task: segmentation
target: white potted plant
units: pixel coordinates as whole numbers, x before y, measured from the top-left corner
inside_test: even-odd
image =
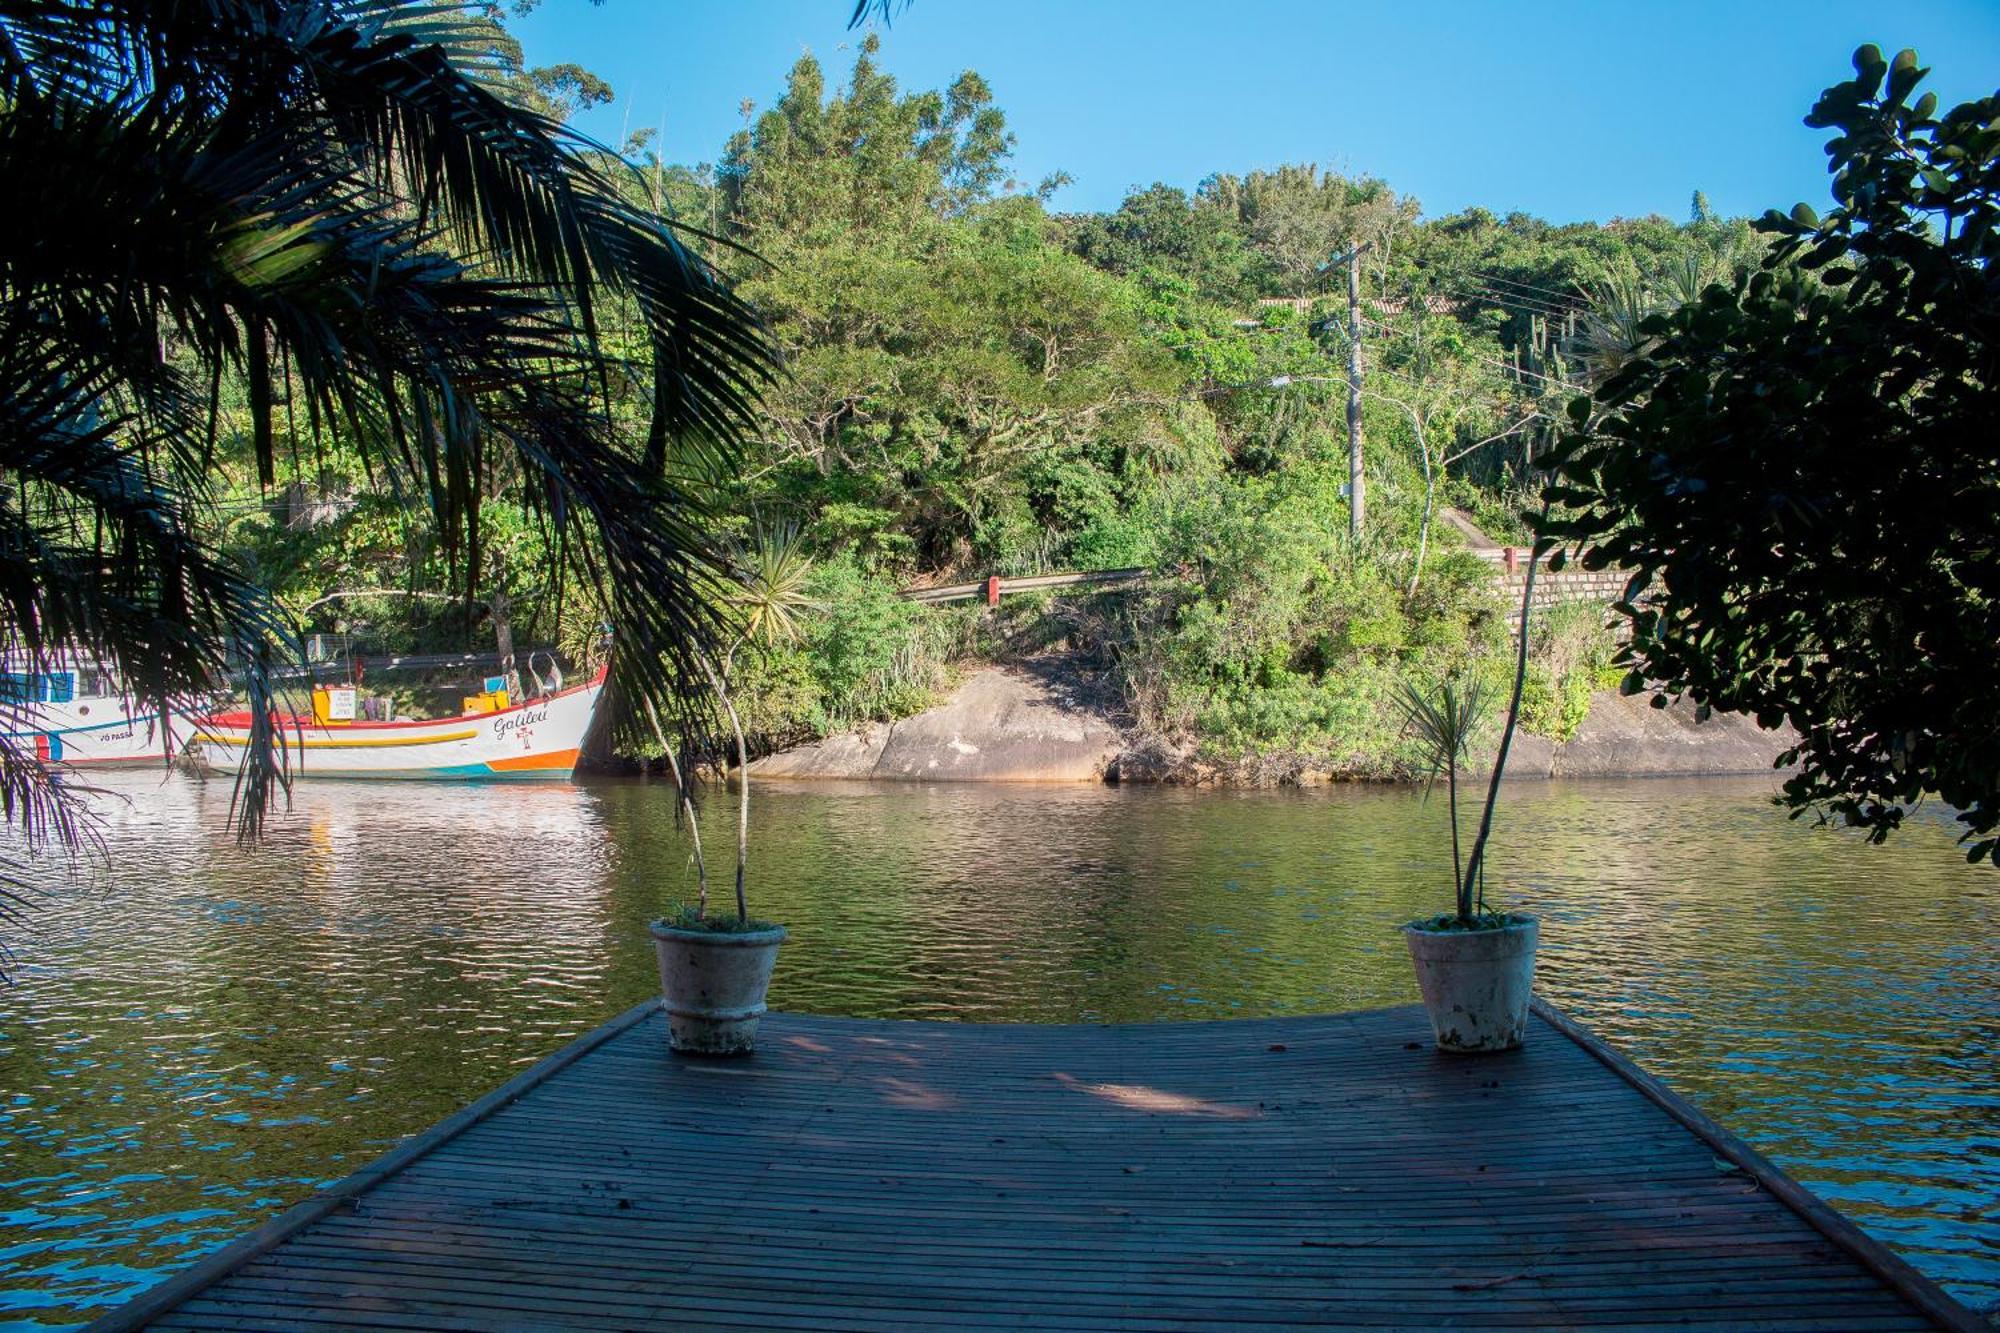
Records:
[[[1484,899],[1483,861],[1503,773],[1519,713],[1526,666],[1535,569],[1542,555],[1537,549],[1526,579],[1513,690],[1478,829],[1468,856],[1461,860],[1458,815],[1458,774],[1483,715],[1485,700],[1480,684],[1444,685],[1435,701],[1406,684],[1399,702],[1422,751],[1432,785],[1441,774],[1447,783],[1454,878],[1454,910],[1408,923],[1403,929],[1438,1049],[1451,1052],[1505,1051],[1521,1045],[1527,1021],[1540,923],[1532,915],[1490,910]]]
[[[718,591],[718,601],[737,626],[737,634],[722,654],[720,672],[704,655],[698,660],[730,722],[735,744],[739,792],[734,916],[709,916],[706,873],[692,803],[672,744],[649,704],[649,717],[681,796],[697,870],[698,900],[651,924],[673,1050],[691,1055],[735,1055],[751,1053],[780,947],[788,933],[783,926],[749,917],[745,892],[748,844],[749,786],[748,754],[741,719],[730,696],[729,679],[735,653],[747,644],[770,645],[798,637],[797,615],[820,606],[808,594],[813,566],[796,523],[767,524],[757,517],[747,542],[729,542],[731,576]]]
[[[683,774],[656,715],[651,718],[681,795],[683,814],[691,834],[697,871],[698,898],[667,917],[651,923],[672,1050],[686,1054],[709,1056],[743,1055],[752,1052],[779,950],[788,933],[784,927],[749,916],[745,889],[748,843],[749,784],[747,752],[740,719],[723,684],[711,671],[710,678],[733,726],[738,764],[739,808],[734,914],[709,915],[708,886],[693,809]]]

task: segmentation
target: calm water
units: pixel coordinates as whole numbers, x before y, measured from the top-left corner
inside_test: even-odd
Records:
[[[18,946],[17,985],[0,993],[0,1329],[70,1323],[137,1290],[367,1160],[652,990],[644,921],[684,894],[692,876],[667,787],[635,783],[540,789],[327,785],[305,788],[264,846],[240,850],[224,830],[228,788],[142,774],[116,781],[103,805],[112,864],[94,885],[47,900]],[[1919,824],[1885,849],[1788,821],[1764,803],[1767,781],[1519,784],[1502,806],[1495,871],[1514,905],[1545,914],[1542,989],[1966,1298],[2000,1300],[2000,872],[1964,865],[1942,824]],[[754,814],[753,906],[794,929],[773,990],[775,1006],[823,1013],[974,1020],[1194,1020],[1389,1005],[1416,998],[1396,923],[1442,905],[1442,806],[1395,789],[1235,794],[1140,789],[761,788]],[[728,855],[733,808],[718,799],[703,818],[713,850]]]

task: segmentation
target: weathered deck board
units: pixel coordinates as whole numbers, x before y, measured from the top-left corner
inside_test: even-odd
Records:
[[[98,1333],[138,1328],[508,1330],[635,1328],[883,1329],[1700,1328],[1785,1331],[1980,1328],[1975,1318],[1706,1118],[1559,1015],[1543,1009],[1524,1051],[1472,1061],[1435,1055],[1419,1009],[1285,1019],[1111,1027],[899,1023],[773,1015],[754,1060],[703,1064],[667,1055],[661,1018],[647,1007],[608,1025],[364,1171],[92,1327]]]

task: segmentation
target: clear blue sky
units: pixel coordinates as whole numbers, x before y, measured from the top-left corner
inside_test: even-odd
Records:
[[[2000,87],[2000,0],[1732,0],[1728,3],[1506,0],[1235,0],[914,0],[883,33],[883,62],[906,89],[942,86],[966,67],[986,76],[1018,139],[1016,174],[1030,184],[1060,167],[1076,179],[1055,201],[1064,209],[1113,208],[1130,187],[1160,180],[1192,189],[1205,175],[1304,160],[1383,177],[1434,215],[1478,204],[1502,213],[1519,208],[1560,222],[1659,213],[1682,218],[1696,187],[1724,214],[1826,199],[1822,133],[1799,123],[1821,88],[1845,75],[1855,45],[1916,46],[1946,106]],[[582,131],[615,143],[627,127],[664,125],[664,156],[680,162],[714,161],[746,98],[766,107],[782,92],[784,72],[808,48],[828,66],[830,84],[845,75],[858,34],[846,30],[850,0],[605,0],[549,0],[515,25],[532,64],[577,61],[609,79],[620,99],[578,119]]]

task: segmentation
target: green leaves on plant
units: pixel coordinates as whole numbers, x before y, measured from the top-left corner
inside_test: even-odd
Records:
[[[1421,764],[1433,780],[1467,758],[1468,748],[1483,721],[1488,703],[1485,685],[1476,679],[1460,684],[1445,682],[1434,699],[1406,681],[1402,684],[1395,700],[1408,728],[1421,746]]]
[[[1486,699],[1483,683],[1473,680],[1460,684],[1448,681],[1441,686],[1435,699],[1408,682],[1402,682],[1396,701],[1408,729],[1420,745],[1421,762],[1427,771],[1427,795],[1442,774],[1448,787],[1457,917],[1467,920],[1473,912],[1472,886],[1460,859],[1457,789],[1459,769],[1484,718]]]
[[[1804,205],[1759,224],[1777,239],[1761,271],[1729,300],[1673,313],[1656,344],[1630,366],[1600,418],[1565,441],[1551,495],[1569,506],[1546,531],[1585,548],[1585,560],[1643,571],[1652,602],[1627,594],[1633,677],[1774,727],[1788,721],[1802,733],[1784,799],[1885,837],[1929,793],[1957,812],[1975,858],[1993,848],[2000,825],[2000,707],[1990,681],[2000,626],[2000,361],[1992,271],[2000,253],[2000,194],[1991,167],[2000,150],[2000,98],[1980,98],[1937,118],[1934,96],[1901,105],[1927,73],[1910,50],[1887,62],[1869,45],[1855,52],[1857,79],[1826,89],[1807,122],[1829,128],[1836,207],[1823,215]]]
[[[734,585],[724,594],[740,620],[741,638],[767,648],[800,638],[799,615],[819,607],[809,592],[814,562],[807,550],[801,530],[795,520],[778,523],[755,523],[748,540],[735,546],[732,552]]]
[[[1928,75],[1929,70],[1918,65],[1916,51],[1907,48],[1900,51],[1891,64],[1887,92],[1883,101],[1889,106],[1899,106],[1919,82]]]
[[[247,397],[252,450],[267,485],[282,459],[339,432],[394,494],[421,497],[470,597],[483,573],[481,503],[497,473],[513,471],[541,511],[548,563],[598,587],[623,649],[615,664],[626,693],[684,718],[703,687],[699,661],[722,631],[706,592],[723,571],[702,497],[733,459],[777,358],[752,310],[616,177],[623,166],[546,118],[503,100],[490,35],[458,8],[368,0],[215,0],[192,6],[45,0],[0,5],[0,425],[6,627],[33,652],[72,642],[114,663],[155,707],[211,687],[227,667],[243,672],[261,732],[243,786],[242,820],[252,829],[285,776],[270,678],[294,639],[262,589],[240,575],[202,533],[225,386]],[[614,385],[650,385],[645,441],[620,433],[605,402]]]

